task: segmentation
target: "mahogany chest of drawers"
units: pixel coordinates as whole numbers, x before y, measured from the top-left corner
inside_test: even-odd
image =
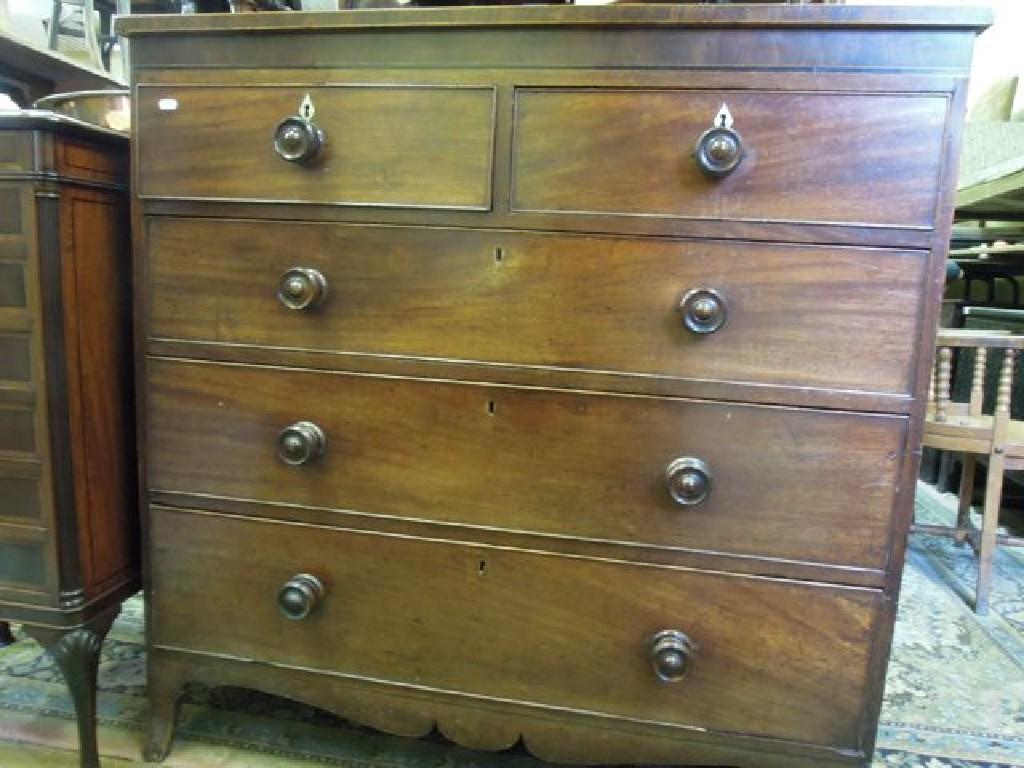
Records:
[[[78,716],[83,767],[98,766],[95,739],[95,690],[99,648],[123,600],[140,587],[131,318],[131,273],[128,178],[129,143],[127,137],[42,110],[0,113],[0,623],[4,635],[9,635],[8,622],[17,622],[52,653],[67,681]]]
[[[625,5],[407,10],[123,20],[132,45],[138,304],[146,463],[150,686],[155,719],[146,757],[159,760],[170,748],[176,705],[185,682],[250,686],[307,701],[392,733],[421,736],[435,729],[465,747],[500,751],[519,742],[551,762],[723,764],[754,767],[866,766],[872,752],[909,520],[973,38],[988,16],[969,9]]]

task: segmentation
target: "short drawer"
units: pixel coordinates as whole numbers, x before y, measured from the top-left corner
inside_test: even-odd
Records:
[[[338,85],[315,87],[194,87],[180,86],[140,87],[137,99],[139,178],[141,196],[158,197],[299,202],[349,205],[475,209],[490,209],[494,105],[494,88],[373,85]],[[323,132],[323,147],[317,157],[303,163],[285,160],[275,152],[275,133],[281,121],[305,111],[303,103],[308,95],[312,122]]]
[[[152,512],[153,643],[321,670],[344,677],[418,686],[537,706],[567,708],[610,716],[852,747],[858,743],[870,646],[881,602],[881,592],[557,555],[155,508]],[[664,630],[676,630],[688,640],[686,677],[671,682],[658,679],[651,639]],[[294,575],[314,576],[305,585],[279,594]],[[282,598],[294,617],[286,619],[280,606]]]
[[[149,335],[153,337],[348,352],[650,374],[681,379],[728,381],[910,395],[926,256],[923,252],[789,245],[516,233],[512,232],[156,218],[148,222]],[[702,296],[718,303],[721,323],[693,322],[696,303]],[[295,310],[285,306],[291,279],[296,280]]]
[[[28,382],[31,378],[30,336],[26,333],[10,333],[0,332],[0,380],[11,382]]]
[[[39,524],[41,517],[39,476],[39,466],[34,463],[29,463],[18,473],[4,466],[0,466],[0,522],[5,521],[17,524]]]
[[[17,304],[18,291],[15,286],[23,286],[25,282],[24,271],[20,272],[14,269],[27,260],[29,251],[29,241],[28,234],[34,225],[34,209],[31,183],[14,181],[12,182],[0,182],[0,320],[3,319],[4,310],[13,307],[23,306],[24,302]],[[6,168],[4,163],[0,160],[0,175],[11,168]],[[0,145],[0,159],[4,148]]]
[[[30,541],[6,540],[6,530],[0,525],[0,589],[6,587],[38,591],[47,585],[47,565],[45,544]]]
[[[24,263],[0,261],[0,310],[9,309],[24,309],[27,305],[27,299]]]
[[[36,450],[35,413],[31,406],[11,404],[0,401],[0,453],[9,452],[13,454],[25,453],[34,454]]]
[[[934,223],[948,104],[947,95],[860,94],[699,90],[521,89],[516,94],[512,210],[638,216],[857,224],[927,229]],[[696,163],[696,143],[705,131],[730,119],[740,137],[743,157],[734,171],[722,178],[709,177]]]
[[[32,133],[24,130],[0,130],[0,172],[22,172],[31,170],[33,166],[33,158]],[[0,206],[0,223],[7,212]],[[0,225],[0,232],[5,231]]]
[[[886,565],[893,498],[907,423],[902,417],[623,395],[613,395],[155,359],[148,363],[148,425],[149,481],[152,489],[267,501],[554,535],[875,568]]]

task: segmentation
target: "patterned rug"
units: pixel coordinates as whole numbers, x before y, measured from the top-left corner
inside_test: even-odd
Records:
[[[938,537],[914,536],[911,543],[887,684],[874,768],[1024,768],[1024,552],[1003,549],[998,553],[990,616],[975,617],[966,601],[971,596],[975,567],[970,552]],[[285,768],[315,764],[353,768],[370,766],[456,768],[537,768],[542,764],[522,753],[476,753],[433,739],[416,741],[388,736],[349,724],[314,708],[255,692],[193,685],[188,690],[168,768]],[[70,703],[56,668],[39,647],[16,630],[19,641],[0,652],[0,767],[74,765],[75,731]],[[105,645],[100,672],[100,746],[110,765],[135,765],[139,757],[147,717],[141,601],[130,600]],[[954,498],[921,485],[918,492],[917,515],[920,522],[949,522]],[[64,755],[65,762],[54,761],[51,754]],[[25,762],[4,755],[25,755]]]

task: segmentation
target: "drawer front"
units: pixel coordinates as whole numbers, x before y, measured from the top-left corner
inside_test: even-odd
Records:
[[[0,401],[0,452],[23,453],[34,454],[36,450],[35,421],[35,414],[30,406],[25,406],[9,404]]]
[[[8,172],[31,171],[33,164],[32,132],[23,130],[9,131],[0,130],[0,172]],[[0,205],[0,223],[7,212]],[[0,225],[0,231],[4,231],[1,223]],[[0,197],[4,196],[0,192]]]
[[[154,643],[313,668],[337,674],[672,724],[760,734],[821,744],[856,746],[871,640],[878,614],[880,592],[536,553],[516,550],[157,509],[152,513]],[[655,676],[648,640],[661,630],[680,630],[697,646],[688,675],[679,682],[662,682]],[[278,606],[278,592],[291,577],[307,572],[325,587],[319,601],[292,600],[296,614],[312,607],[305,619],[286,620]]]
[[[913,228],[933,226],[948,104],[946,96],[728,91],[519,89],[516,100],[512,209],[520,211],[571,212],[695,218],[862,224]],[[726,104],[745,153],[738,167],[725,178],[709,178],[697,165],[694,150],[699,137],[720,120],[719,111]]]
[[[885,565],[893,496],[906,425],[905,418],[623,395],[610,395],[151,359],[149,363],[148,424],[149,478],[152,489],[252,499],[569,536],[879,568]],[[279,432],[303,420],[315,423],[324,434],[326,446],[309,434],[289,436],[321,455],[302,465],[290,465],[277,456]],[[711,492],[701,501],[685,496],[677,503],[670,494],[669,474],[676,481],[690,481]],[[674,463],[687,457],[705,462],[703,471]]]
[[[336,86],[303,89],[298,87],[140,87],[138,100],[140,191],[142,196],[281,201],[352,205],[478,209],[490,208],[494,105],[494,89],[489,87]],[[287,162],[274,152],[274,137],[279,121],[297,114],[307,93],[313,102],[313,121],[324,132],[325,142],[319,158],[307,163]]]
[[[40,506],[38,466],[33,464],[26,467],[25,475],[15,475],[12,470],[0,466],[0,522],[5,519],[16,524],[38,524],[40,520]]]
[[[746,243],[703,242],[415,228],[158,219],[149,220],[149,334],[154,337],[638,373],[672,377],[909,394],[926,254],[915,252]],[[325,284],[318,304],[303,310],[289,309],[277,295],[285,273],[294,268],[317,271]],[[704,289],[716,293],[725,323],[709,334],[688,328],[682,299]],[[863,343],[869,327],[872,343]]]
[[[34,212],[32,186],[24,182],[16,182],[4,183],[0,182],[0,322],[2,322],[5,309],[20,306],[17,302],[17,287],[24,284],[24,274],[16,271],[14,262],[24,263],[28,256],[28,234],[31,230]],[[5,170],[4,164],[0,161],[0,175]]]
[[[112,184],[127,185],[129,181],[129,157],[127,152],[120,149],[112,150],[109,146],[101,147],[89,142],[77,141],[68,137],[61,137],[57,144],[57,169],[59,173],[70,177],[98,182],[102,184]]]
[[[0,587],[26,588],[37,591],[46,586],[46,558],[45,545],[40,543],[4,540],[4,529],[0,526]]]
[[[11,382],[28,382],[31,377],[30,352],[30,337],[23,333],[0,333],[0,380]]]
[[[9,309],[24,309],[27,305],[26,288],[24,268],[24,264],[19,262],[0,262],[0,310]]]

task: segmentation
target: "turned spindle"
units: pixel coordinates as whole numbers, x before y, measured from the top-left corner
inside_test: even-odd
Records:
[[[987,348],[980,346],[975,349],[975,358],[973,372],[972,385],[970,397],[969,414],[972,417],[981,416],[984,397],[984,386],[987,358]]]
[[[952,365],[952,350],[948,347],[939,347],[935,379],[935,391],[936,405],[935,418],[938,423],[946,421],[950,392],[950,384]]]
[[[1009,348],[1005,350],[1003,362],[1000,373],[996,395],[995,412],[998,414],[1009,414],[1010,406],[1015,350]]]
[[[935,382],[936,384],[937,366],[938,362],[937,357],[929,377],[927,398],[927,402],[931,409],[934,409],[936,398],[936,389]]]

